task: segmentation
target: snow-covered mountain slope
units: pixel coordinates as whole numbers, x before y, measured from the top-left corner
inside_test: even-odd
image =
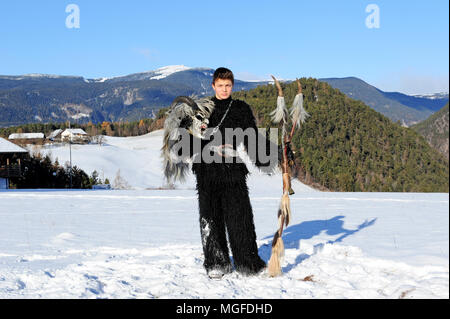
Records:
[[[174,73],[191,69],[193,68],[182,65],[168,65],[170,66],[165,66],[152,71],[142,72],[131,74],[125,76],[121,76],[105,78],[105,77],[97,79],[87,80],[92,82],[119,81],[125,81],[148,80],[159,80],[164,78]]]
[[[193,186],[194,178],[172,190],[145,189],[160,186],[162,182],[159,154],[161,131],[133,138],[107,138],[106,146],[90,145],[81,146],[73,152],[74,164],[88,171],[102,168],[106,178],[120,168],[123,176],[136,190],[16,190],[0,191],[0,298],[371,298],[449,298],[449,193],[332,193],[315,191],[297,182],[292,185],[296,193],[291,196],[292,221],[282,234],[286,250],[282,265],[283,276],[270,278],[265,274],[247,278],[234,271],[219,281],[208,279],[202,265],[203,259],[199,228],[197,195]],[[250,197],[254,214],[259,254],[267,262],[270,256],[272,237],[277,227],[276,215],[281,193],[281,176],[268,177],[253,170],[249,180]],[[48,148],[62,163],[68,147]]]
[[[439,93],[421,94],[414,94],[410,96],[421,98],[434,99],[440,99],[447,98],[448,100],[449,94],[448,92],[439,92]]]

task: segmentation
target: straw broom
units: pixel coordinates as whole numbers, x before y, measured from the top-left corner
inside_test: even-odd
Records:
[[[277,107],[271,114],[273,123],[282,122],[282,159],[281,163],[282,173],[283,191],[281,200],[277,215],[278,219],[278,229],[274,236],[272,243],[272,248],[271,257],[268,264],[268,272],[271,277],[282,275],[281,265],[281,261],[284,255],[284,244],[282,240],[282,234],[284,226],[287,227],[291,219],[291,212],[289,195],[295,194],[291,187],[291,182],[287,154],[287,144],[291,142],[296,127],[300,128],[300,124],[304,122],[306,118],[309,114],[303,109],[303,100],[302,89],[300,81],[297,78],[298,92],[294,99],[293,106],[289,113],[285,104],[283,92],[280,84],[273,75],[272,77],[278,90]],[[289,136],[286,129],[289,114],[292,120],[292,126]]]

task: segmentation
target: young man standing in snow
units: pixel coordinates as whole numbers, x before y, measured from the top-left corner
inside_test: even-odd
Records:
[[[204,255],[204,266],[210,278],[220,278],[225,274],[232,271],[227,241],[227,233],[236,271],[246,275],[254,275],[262,271],[266,266],[265,262],[259,257],[252,211],[246,179],[249,172],[244,162],[233,159],[231,163],[223,149],[219,153],[223,160],[207,163],[202,159],[193,163],[192,170],[197,179],[196,188],[198,193],[201,235]],[[278,164],[278,153],[267,162],[261,163],[258,157],[258,152],[247,150],[261,147],[265,143],[264,147],[273,147],[274,144],[258,133],[255,118],[249,105],[242,101],[232,99],[231,95],[234,83],[233,73],[227,68],[218,68],[213,75],[212,87],[216,95],[211,99],[214,103],[214,109],[209,118],[209,129],[213,128],[220,132],[224,140],[220,143],[219,149],[225,145],[226,131],[230,129],[254,130],[256,138],[244,138],[243,142],[249,156],[256,166],[263,169],[267,172],[272,172]],[[236,150],[236,142],[232,148]],[[202,150],[205,145],[202,141]],[[274,149],[279,149],[277,144]]]

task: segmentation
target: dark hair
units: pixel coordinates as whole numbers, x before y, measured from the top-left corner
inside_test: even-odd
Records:
[[[231,70],[228,69],[224,67],[220,67],[216,69],[213,76],[212,84],[215,84],[215,81],[218,79],[227,79],[231,80],[231,81],[234,86],[234,76]]]

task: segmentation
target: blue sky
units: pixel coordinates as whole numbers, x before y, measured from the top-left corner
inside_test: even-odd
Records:
[[[356,76],[385,91],[397,91],[410,94],[449,91],[449,5],[447,0],[415,1],[392,0],[294,1],[233,1],[153,1],[51,0],[30,1],[17,0],[0,2],[0,75],[39,73],[83,76],[87,78],[110,77],[151,70],[168,65],[184,65],[192,67],[229,67],[240,80],[267,79],[271,73],[282,79],[292,79],[298,77],[339,77]],[[66,20],[70,13],[65,13],[68,4],[76,4],[80,11],[80,28],[67,28]],[[368,4],[376,4],[379,9],[379,28],[367,28],[365,19],[374,12],[365,12]]]

